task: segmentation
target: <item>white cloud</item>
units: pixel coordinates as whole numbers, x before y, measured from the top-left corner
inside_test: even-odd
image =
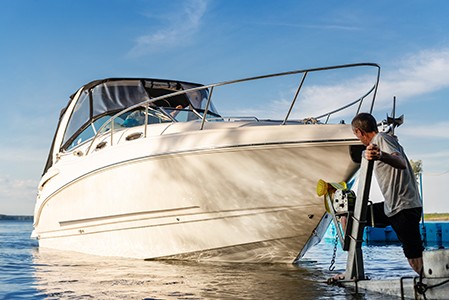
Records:
[[[315,116],[335,110],[358,99],[371,89],[370,88],[374,85],[373,77],[370,82],[365,76],[359,79],[355,79],[342,80],[340,84],[326,86],[322,86],[314,85],[316,86],[305,87],[302,95],[303,99],[298,104],[299,113],[305,117]],[[356,104],[351,111],[351,115],[355,113],[357,106]],[[373,96],[366,98],[365,101],[370,102]]]
[[[31,189],[35,190],[37,186],[37,181],[33,180],[26,180],[12,179],[8,176],[4,176],[0,177],[0,195],[6,195],[21,194],[24,190]]]
[[[407,127],[401,128],[401,135],[407,135],[411,136],[416,139],[432,139],[436,138],[441,139],[449,139],[449,121],[440,122],[422,125],[414,125]]]
[[[200,28],[201,20],[205,13],[207,8],[207,0],[191,0],[184,3],[181,10],[174,13],[169,19],[169,24],[167,24],[165,28],[159,29],[149,34],[138,37],[135,45],[128,54],[131,57],[137,57],[159,51],[163,51],[188,43],[198,31]]]
[[[28,180],[14,179],[7,176],[0,176],[0,214],[28,215],[31,215],[32,213],[37,190],[37,180]]]
[[[47,149],[36,149],[22,148],[18,149],[9,147],[2,145],[0,147],[0,151],[2,154],[0,157],[0,162],[3,164],[7,163],[16,164],[37,164],[43,166],[47,157]]]
[[[449,150],[445,151],[441,151],[427,152],[419,155],[423,158],[421,159],[440,159],[445,158],[449,160]],[[448,166],[449,168],[449,165]]]
[[[449,150],[443,149],[439,151],[428,151],[430,150],[425,148],[423,149],[421,148],[417,149],[418,145],[414,147],[409,147],[405,150],[408,152],[408,158],[412,160],[421,160],[423,163],[423,172],[427,174],[441,174],[449,169]]]
[[[448,207],[447,203],[442,195],[442,190],[446,187],[449,180],[449,173],[441,173],[436,176],[433,174],[428,174],[424,172],[423,175],[423,208],[426,213],[444,212],[448,212]]]
[[[444,48],[440,49],[428,49],[415,54],[411,54],[405,57],[391,68],[387,69],[382,77],[379,92],[379,97],[381,101],[387,100],[391,102],[393,95],[400,97],[401,101],[427,93],[434,92],[449,87],[449,48]]]
[[[363,29],[360,27],[348,25],[336,24],[339,22],[338,21],[334,23],[322,22],[323,23],[310,24],[292,23],[280,22],[253,22],[253,24],[268,26],[276,26],[285,27],[302,28],[310,29],[325,30],[348,31],[359,31]]]
[[[403,103],[423,94],[435,92],[449,87],[449,47],[440,49],[432,49],[409,55],[400,60],[392,66],[381,70],[381,78],[375,104],[375,109],[391,109],[393,96],[397,96]],[[345,77],[331,85],[316,84],[308,85],[308,77],[306,80],[296,107],[301,117],[307,117],[328,112],[356,100],[374,84],[373,77],[364,76],[357,79],[352,79]],[[432,128],[417,128],[416,133],[427,136],[448,138],[449,133],[444,130],[449,122],[445,122]],[[272,106],[277,107],[276,111],[286,112],[292,100],[287,97],[280,97],[272,102]],[[347,112],[346,116],[351,115],[355,112],[355,108]],[[371,101],[371,96],[366,98],[366,103]],[[295,87],[291,92],[293,96]],[[310,77],[315,75],[311,73]]]
[[[435,172],[442,172],[449,169],[449,148],[448,144],[449,140],[449,133],[447,129],[449,126],[449,121],[442,121],[444,122],[431,123],[420,125],[408,124],[408,126],[400,127],[400,133],[399,134],[401,138],[407,146],[406,148],[409,153],[409,158],[414,159],[419,159],[423,161],[423,165],[424,171]]]

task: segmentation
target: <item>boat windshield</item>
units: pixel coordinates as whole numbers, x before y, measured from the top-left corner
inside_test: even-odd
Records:
[[[177,92],[201,86],[202,85],[175,81],[169,81],[146,79],[109,79],[107,80],[93,82],[85,86],[81,92],[78,98],[69,121],[67,125],[62,144],[62,150],[69,150],[94,136],[102,125],[118,112],[122,110],[146,101],[151,103],[150,105],[152,113],[152,123],[156,123],[178,121],[187,121],[193,118],[172,118],[163,112],[169,112],[175,110],[183,111],[187,110],[200,112],[204,107],[207,101],[208,93],[207,89],[198,90],[151,102],[151,99]],[[212,114],[217,114],[215,109],[212,105],[209,109]],[[156,108],[166,108],[160,110],[156,112]],[[179,114],[180,117],[185,114],[184,112]],[[120,122],[120,118],[115,119]],[[135,111],[134,115],[139,114]]]

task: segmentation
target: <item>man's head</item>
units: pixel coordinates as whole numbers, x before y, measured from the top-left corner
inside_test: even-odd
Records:
[[[352,128],[355,135],[365,146],[369,145],[372,139],[378,132],[377,123],[375,119],[371,114],[367,113],[359,113],[352,121]]]

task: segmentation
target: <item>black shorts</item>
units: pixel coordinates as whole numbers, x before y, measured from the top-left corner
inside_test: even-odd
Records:
[[[421,207],[403,210],[390,217],[387,217],[384,212],[384,203],[380,202],[372,205],[368,205],[367,216],[367,226],[372,226],[372,215],[374,215],[374,227],[384,227],[391,225],[402,245],[405,256],[410,259],[422,257],[422,252],[424,249],[421,237],[419,224],[421,217],[422,211]],[[372,208],[372,214],[371,211],[371,206]]]

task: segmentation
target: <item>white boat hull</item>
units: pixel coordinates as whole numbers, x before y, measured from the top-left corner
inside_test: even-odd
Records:
[[[247,127],[220,129],[220,124],[212,125],[210,130],[195,130],[188,134],[177,135],[177,126],[191,126],[182,123],[164,127],[164,134],[119,144],[82,157],[75,157],[57,162],[42,180],[35,212],[35,235],[39,240],[40,246],[106,256],[117,256],[144,259],[169,258],[264,262],[292,262],[309,238],[325,212],[323,200],[316,195],[315,189],[317,181],[322,178],[332,181],[348,180],[359,167],[350,157],[351,146],[358,144],[352,134],[350,125],[300,125]],[[172,145],[171,149],[161,148],[160,145]]]

